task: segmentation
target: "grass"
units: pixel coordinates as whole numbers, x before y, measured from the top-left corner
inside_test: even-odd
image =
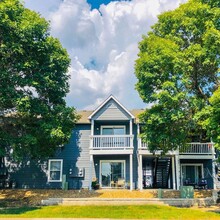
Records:
[[[211,212],[206,212],[198,210],[194,210],[189,208],[180,208],[158,205],[135,205],[131,206],[47,206],[36,208],[31,207],[15,208],[0,208],[0,218],[37,218],[74,218],[103,218],[138,219],[172,219],[179,220],[184,219],[184,220],[188,219],[192,220],[197,219],[201,220],[204,219],[220,219],[220,214]]]

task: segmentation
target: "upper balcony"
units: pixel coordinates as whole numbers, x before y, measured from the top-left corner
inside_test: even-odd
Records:
[[[133,153],[133,135],[91,135],[90,138],[90,153],[93,154],[129,154]]]
[[[193,142],[188,144],[184,148],[180,148],[180,154],[203,154],[208,155],[216,153],[214,151],[214,144],[209,142],[207,143]]]
[[[180,148],[179,150],[179,154],[182,155],[214,155],[215,153],[214,148],[214,144],[210,142],[206,143],[194,142],[190,143],[188,143],[184,148]],[[138,143],[138,149],[142,151],[142,154],[144,151],[144,154],[152,154],[149,150],[147,144],[142,141],[141,138],[139,138]],[[175,152],[170,152],[168,153],[172,154]],[[159,154],[160,154],[160,151],[156,152]]]

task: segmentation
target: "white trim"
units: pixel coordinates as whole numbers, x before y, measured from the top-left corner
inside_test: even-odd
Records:
[[[127,134],[126,133],[126,126],[124,125],[102,125],[101,128],[101,135],[103,135],[103,128],[114,128],[112,129],[117,128],[123,128],[125,132],[123,135]],[[114,135],[114,134],[113,133],[113,135]]]
[[[107,150],[104,149],[104,150],[99,149],[101,150],[90,150],[90,154],[93,155],[126,155],[133,154],[133,148],[129,147],[130,148],[126,148],[119,150],[114,150],[116,149],[109,150],[105,149]]]
[[[94,120],[91,120],[91,135],[94,135]]]
[[[89,190],[92,190],[92,173],[93,159],[93,155],[90,155],[89,169]]]
[[[130,154],[130,191],[134,190],[133,189],[133,156],[134,155]]]
[[[138,160],[139,164],[138,162],[139,166],[139,177],[138,175],[139,189],[142,190],[143,190],[143,156],[141,155],[139,155],[139,162]]]
[[[201,166],[202,178],[204,178],[204,171],[203,164],[201,163],[181,163],[181,185],[183,185],[183,178],[182,167],[185,166],[192,166],[196,167],[197,165],[197,167]]]
[[[96,110],[87,118],[90,119],[104,106],[108,101],[112,99],[123,109],[124,109],[125,112],[133,119],[135,118],[121,103],[112,95],[110,95]]]
[[[176,174],[176,189],[179,190],[180,186],[180,160],[178,155],[175,156],[175,160]]]
[[[213,159],[213,155],[204,155],[196,154],[198,155],[194,154],[196,155],[179,155],[179,159]]]
[[[62,182],[62,178],[63,168],[63,159],[49,159],[48,162],[49,166],[48,164],[48,182]],[[51,180],[50,178],[51,166],[51,162],[61,162],[60,171],[60,179],[58,180]]]
[[[175,157],[173,155],[172,160],[172,176],[173,186],[173,190],[177,189],[176,188],[176,181],[175,168],[175,163],[174,165],[175,161]]]
[[[120,162],[124,163],[124,178],[126,182],[126,160],[100,160],[99,169],[99,181],[100,187],[105,188],[112,188],[110,187],[102,187],[102,182],[101,179],[102,181],[101,176],[101,163],[106,162]]]

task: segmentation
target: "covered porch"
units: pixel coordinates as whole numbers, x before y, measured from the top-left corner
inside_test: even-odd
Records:
[[[90,155],[90,158],[91,166],[94,166],[94,172],[90,178],[91,178],[91,184],[94,180],[99,184],[99,188],[104,189],[128,189],[133,190],[134,186],[133,181],[133,154],[117,154],[118,152],[113,153],[112,151],[112,154],[105,155],[101,154]]]
[[[206,143],[194,142],[190,143],[183,147],[175,151],[169,151],[164,158],[169,158],[170,162],[166,163],[171,165],[162,167],[166,171],[160,171],[159,176],[157,173],[157,166],[159,159],[156,160],[155,158],[160,158],[161,151],[156,151],[154,156],[149,150],[146,143],[142,142],[141,138],[139,138],[138,143],[138,163],[139,165],[138,170],[139,176],[138,185],[141,190],[146,187],[159,188],[170,188],[179,190],[180,186],[187,185],[192,185],[196,188],[207,187],[212,189],[216,189],[215,178],[215,163],[213,162],[215,159],[215,154],[214,147],[213,143]],[[163,177],[164,174],[167,181],[167,185],[157,185],[157,176]],[[148,159],[145,158],[153,158],[151,164],[151,168],[146,168],[146,161],[150,159]],[[168,173],[168,168],[170,169]]]

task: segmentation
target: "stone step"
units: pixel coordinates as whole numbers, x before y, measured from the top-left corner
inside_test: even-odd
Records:
[[[148,199],[144,198],[140,198],[136,199],[132,198],[99,198],[93,197],[95,198],[50,198],[46,200],[42,200],[42,205],[80,205],[78,206],[85,205],[105,205],[103,206],[110,205],[145,205],[149,204],[162,205],[166,205],[182,207],[199,206],[209,206],[215,204],[215,202],[212,198],[198,199],[168,198],[152,198]]]

